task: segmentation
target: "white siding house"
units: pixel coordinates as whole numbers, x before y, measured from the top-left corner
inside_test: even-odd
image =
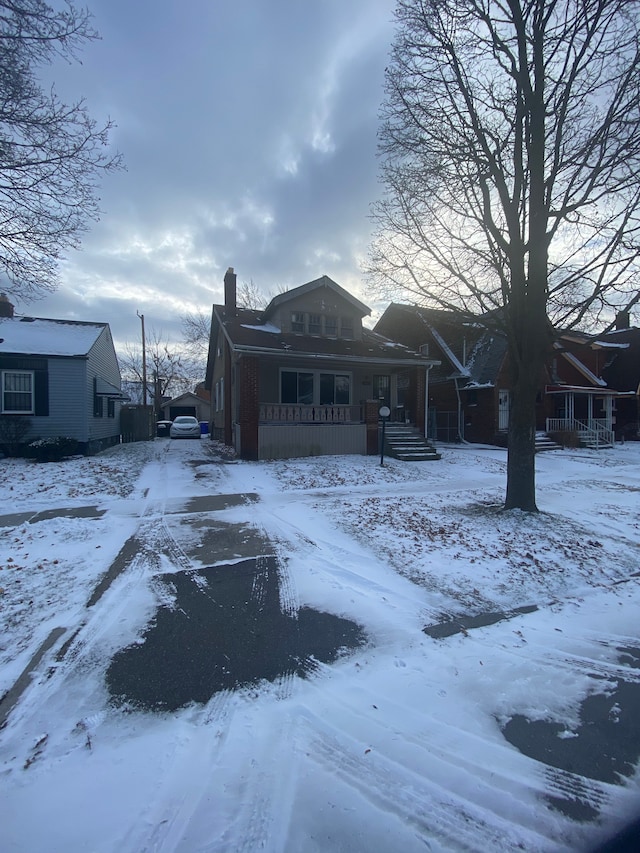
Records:
[[[3,294],[0,298],[0,418],[13,417],[25,418],[30,425],[26,440],[64,436],[75,437],[84,453],[94,453],[120,441],[120,406],[123,399],[120,372],[109,324],[13,316],[13,307]]]

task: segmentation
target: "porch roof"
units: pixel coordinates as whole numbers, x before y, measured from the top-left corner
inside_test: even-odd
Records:
[[[580,393],[595,396],[621,396],[621,393],[613,389],[603,387],[581,386],[559,385],[547,385],[545,388],[545,394]]]

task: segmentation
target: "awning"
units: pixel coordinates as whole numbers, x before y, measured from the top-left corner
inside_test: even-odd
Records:
[[[110,398],[114,399],[118,399],[122,401],[130,401],[130,397],[122,392],[120,389],[106,381],[104,378],[97,377],[95,381],[95,393],[97,396]]]

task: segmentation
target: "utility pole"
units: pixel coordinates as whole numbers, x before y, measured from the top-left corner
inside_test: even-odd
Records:
[[[144,315],[141,315],[137,310],[137,316],[141,319],[142,333],[142,372],[143,394],[142,400],[143,406],[147,406],[147,381],[146,358],[146,341],[145,334]]]

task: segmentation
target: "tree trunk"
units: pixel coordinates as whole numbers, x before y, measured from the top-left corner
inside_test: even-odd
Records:
[[[536,391],[535,386],[528,381],[528,377],[521,375],[513,388],[509,414],[508,454],[507,469],[507,488],[504,509],[519,509],[530,512],[537,512],[535,480],[535,413]]]

